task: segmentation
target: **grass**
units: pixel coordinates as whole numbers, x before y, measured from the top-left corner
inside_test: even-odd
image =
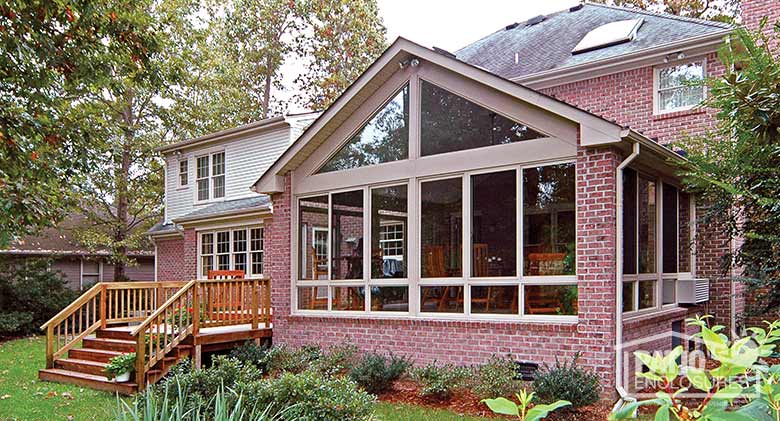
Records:
[[[114,420],[117,406],[115,395],[77,386],[43,382],[37,379],[37,371],[45,366],[45,340],[41,337],[35,337],[6,342],[0,345],[0,421],[21,420],[25,421],[52,420]],[[380,403],[375,407],[378,419],[389,421],[423,420],[430,421],[480,420],[480,418],[462,416],[448,411],[432,410],[415,406],[384,403]]]

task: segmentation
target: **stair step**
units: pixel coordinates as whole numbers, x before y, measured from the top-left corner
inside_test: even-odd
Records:
[[[117,339],[124,340],[133,340],[134,338],[130,333],[130,332],[127,328],[123,328],[112,328],[100,329],[96,331],[96,336],[99,338]]]
[[[128,340],[105,338],[85,338],[82,345],[86,348],[97,349],[121,352],[134,352],[135,350],[136,342]]]
[[[123,354],[120,352],[98,349],[84,348],[79,349],[72,349],[68,351],[68,358],[108,363],[111,358]]]
[[[56,368],[59,368],[65,370],[101,376],[103,376],[107,363],[87,360],[68,358],[56,360],[54,363]]]
[[[74,384],[85,387],[111,392],[116,392],[127,395],[133,394],[137,389],[137,385],[133,383],[117,383],[107,380],[105,376],[100,376],[82,373],[66,370],[54,368],[55,369],[45,369],[39,370],[39,380],[63,383]]]

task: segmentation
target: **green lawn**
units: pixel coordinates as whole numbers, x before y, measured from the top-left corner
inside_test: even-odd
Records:
[[[115,396],[107,393],[79,387],[37,381],[37,370],[45,366],[45,341],[41,337],[11,341],[0,345],[0,421],[21,420],[76,420],[111,420],[117,405]],[[468,420],[478,420],[482,418],[465,417],[446,411],[435,411],[412,406],[381,403],[376,406],[379,419],[390,421],[420,420],[433,421]]]

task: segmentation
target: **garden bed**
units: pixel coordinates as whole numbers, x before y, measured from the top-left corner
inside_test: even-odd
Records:
[[[493,414],[479,398],[470,391],[465,389],[456,391],[450,399],[444,400],[420,397],[420,386],[412,380],[405,379],[395,382],[391,389],[378,395],[379,401],[419,406],[434,409],[447,410],[458,414],[488,418],[498,418],[515,419],[511,417],[504,417]],[[575,410],[559,410],[549,415],[545,420],[556,421],[601,421],[606,420],[612,408],[612,403],[606,401],[579,408]]]

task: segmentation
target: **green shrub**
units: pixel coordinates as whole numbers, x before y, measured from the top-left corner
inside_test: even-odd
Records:
[[[277,374],[285,372],[299,373],[311,367],[313,363],[320,359],[323,355],[321,348],[314,346],[305,346],[293,351],[285,345],[273,347],[266,353],[264,361],[268,373]]]
[[[533,384],[536,395],[544,402],[550,402],[561,399],[571,402],[573,408],[585,406],[597,402],[599,398],[600,387],[598,375],[580,367],[577,363],[579,352],[568,362],[561,363],[557,358],[554,365],[544,365],[536,372]]]
[[[79,293],[68,288],[66,282],[59,272],[49,270],[51,261],[43,259],[28,259],[24,260],[0,259],[0,337],[20,336],[38,332],[38,328],[78,297]]]
[[[369,420],[373,419],[373,405],[375,401],[375,397],[359,389],[356,384],[345,377],[327,377],[313,371],[305,371],[299,374],[283,373],[278,377],[248,385],[242,390],[254,407],[270,407],[275,413],[279,413],[282,420],[308,421],[331,420],[358,421]]]
[[[246,364],[252,364],[261,370],[266,372],[266,366],[265,361],[269,348],[265,346],[258,345],[253,341],[250,340],[245,342],[244,344],[230,351],[230,357],[234,358]]]
[[[510,396],[519,389],[519,383],[516,379],[517,373],[515,364],[511,359],[494,356],[485,364],[474,368],[474,375],[471,388],[474,393],[481,399],[496,397],[503,397]]]
[[[345,374],[356,363],[357,347],[349,343],[345,343],[332,346],[317,359],[313,369],[328,376]]]
[[[411,373],[412,377],[421,387],[420,392],[421,396],[438,399],[448,399],[451,395],[453,390],[463,387],[464,381],[468,376],[468,370],[462,367],[458,367],[451,364],[439,366],[434,362],[423,367],[413,369]]]
[[[389,357],[374,353],[369,353],[364,355],[360,361],[354,366],[350,372],[350,378],[367,391],[375,394],[380,393],[390,388],[394,382],[402,376],[411,365],[410,361],[403,357],[398,357],[391,354]]]

